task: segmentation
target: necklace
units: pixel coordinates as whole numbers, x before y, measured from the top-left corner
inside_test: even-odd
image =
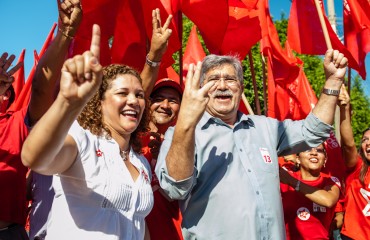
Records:
[[[129,150],[124,151],[126,150],[120,150],[120,154],[122,158],[123,161],[125,161],[129,158],[128,157]]]

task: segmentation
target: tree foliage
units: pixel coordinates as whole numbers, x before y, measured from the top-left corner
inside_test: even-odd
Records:
[[[370,98],[365,95],[361,82],[362,81],[358,75],[353,78],[350,97],[351,97],[352,120],[352,126],[354,134],[356,144],[359,146],[363,131],[370,126],[370,113],[369,115],[370,107]]]

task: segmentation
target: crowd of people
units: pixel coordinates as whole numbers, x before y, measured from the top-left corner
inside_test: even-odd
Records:
[[[202,62],[190,65],[183,85],[179,79],[162,78],[157,81],[161,59],[166,50],[171,31],[169,27],[170,15],[162,26],[159,9],[152,11],[153,34],[143,70],[139,72],[130,66],[119,64],[101,65],[99,60],[101,32],[99,25],[93,25],[90,49],[67,60],[68,49],[83,17],[80,0],[65,0],[58,3],[59,19],[58,33],[38,63],[33,81],[30,102],[26,107],[18,111],[7,111],[16,97],[12,85],[14,79],[13,74],[20,68],[22,63],[11,66],[16,56],[5,53],[0,57],[0,190],[2,198],[0,206],[0,240],[57,239],[151,239],[155,240],[258,239],[370,239],[370,179],[368,175],[370,162],[370,128],[364,130],[359,150],[356,148],[351,123],[350,98],[343,84],[348,60],[336,50],[328,50],[324,58],[325,84],[317,104],[305,119],[297,121],[287,120],[281,121],[263,116],[247,115],[238,110],[244,87],[243,70],[240,60],[233,56],[208,55]],[[340,132],[344,163],[348,170],[344,180],[322,171],[328,159],[325,142],[333,128],[334,115],[337,104],[340,109]],[[290,164],[279,161],[279,156],[289,156]],[[24,228],[29,214],[29,232]]]

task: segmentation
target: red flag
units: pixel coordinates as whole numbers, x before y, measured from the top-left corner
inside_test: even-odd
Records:
[[[144,20],[143,13],[140,2],[136,0],[126,0],[121,2],[117,16],[116,21],[116,26],[114,31],[114,35],[113,42],[111,50],[112,59],[112,63],[119,63],[128,65],[135,68],[139,71],[141,71],[145,63],[146,50],[147,38],[144,27],[145,25]]]
[[[370,50],[370,3],[366,0],[343,0],[344,34],[344,41],[348,49],[351,53],[359,65],[359,75],[364,79],[366,79],[366,75],[365,62],[366,55]]]
[[[260,19],[261,13],[265,13],[266,9],[266,1],[262,0],[258,2],[254,9],[250,9],[242,2],[238,0],[229,0],[229,20],[226,32],[224,37],[220,51],[221,54],[227,54],[238,55],[240,59],[244,59],[246,55],[254,44],[255,44],[262,38],[263,34],[262,28],[260,23]]]
[[[315,6],[314,0],[293,0],[288,23],[288,29],[287,40],[292,48],[292,49],[301,54],[322,55],[327,51],[327,47],[325,41],[317,10]],[[346,47],[341,42],[332,28],[326,16],[324,15],[325,22],[333,48],[344,54],[347,58],[350,67],[358,71],[359,71],[359,67],[356,61]]]
[[[189,35],[188,41],[186,47],[183,57],[183,76],[187,75],[188,68],[191,63],[195,64],[199,61],[202,61],[206,55],[197,35],[197,29],[196,25],[193,25],[192,29]]]
[[[264,55],[268,57],[269,62],[271,66],[271,71],[270,76],[274,81],[289,82],[294,81],[298,77],[299,73],[299,67],[296,65],[300,65],[302,62],[291,55],[288,55],[286,51],[282,49],[279,39],[277,31],[273,23],[270,15],[266,13],[266,23],[268,35],[263,38],[261,42],[261,48]]]
[[[181,8],[183,12],[198,28],[208,49],[210,53],[220,54],[220,49],[224,38],[225,30],[226,32],[229,17],[228,10],[228,0],[181,0]]]
[[[117,15],[121,1],[109,0],[96,0],[92,1],[86,0],[81,0],[81,4],[83,9],[83,17],[78,30],[71,45],[69,55],[70,57],[79,54],[81,54],[86,51],[89,50],[91,43],[92,28],[93,24],[98,24],[101,30],[100,57],[100,63],[104,66],[111,64],[111,56],[109,44],[112,38],[116,24],[116,19]]]
[[[25,76],[24,69],[24,65],[22,65],[22,66],[13,76],[15,80],[14,79],[13,85],[12,83],[15,93],[15,99],[19,96],[23,87],[25,83]],[[23,49],[19,57],[18,62],[18,63],[23,62],[24,62],[25,51],[27,50]]]
[[[267,65],[268,63],[268,116],[282,120],[287,118],[294,119],[302,119],[312,110],[312,104],[316,104],[312,98],[312,94],[307,95],[308,92],[313,92],[303,71],[303,62],[292,54],[287,42],[285,50],[281,47],[276,29],[269,14],[267,14],[266,17],[267,28],[269,33],[261,42],[262,53],[268,56]]]
[[[346,166],[345,166],[341,148],[333,132],[331,130],[330,135],[330,136],[324,143],[324,145],[326,149],[327,155],[327,160],[322,171],[322,172],[336,177],[340,179],[341,183],[342,184],[343,184],[345,176],[346,176]]]
[[[34,65],[19,95],[15,100],[15,102],[9,107],[8,111],[17,111],[27,106],[29,102],[30,99],[32,82],[39,59],[40,59],[50,45],[54,37],[54,33],[56,25],[54,23],[44,43],[39,55],[37,53],[35,49],[34,54]]]

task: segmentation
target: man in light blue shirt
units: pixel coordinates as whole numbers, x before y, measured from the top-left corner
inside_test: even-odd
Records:
[[[338,94],[346,71],[347,59],[337,51],[330,50],[325,54],[324,66],[327,79],[323,92],[316,106],[306,119],[301,121],[286,120],[282,122],[262,116],[245,115],[237,111],[243,90],[243,72],[239,60],[234,57],[210,55],[205,58],[202,64],[190,67],[179,115],[176,127],[168,130],[161,148],[156,170],[161,186],[172,199],[181,199],[180,204],[183,215],[182,227],[184,239],[202,240],[207,239],[285,239],[285,231],[282,206],[279,187],[278,155],[285,155],[302,151],[320,144],[329,136]]]

